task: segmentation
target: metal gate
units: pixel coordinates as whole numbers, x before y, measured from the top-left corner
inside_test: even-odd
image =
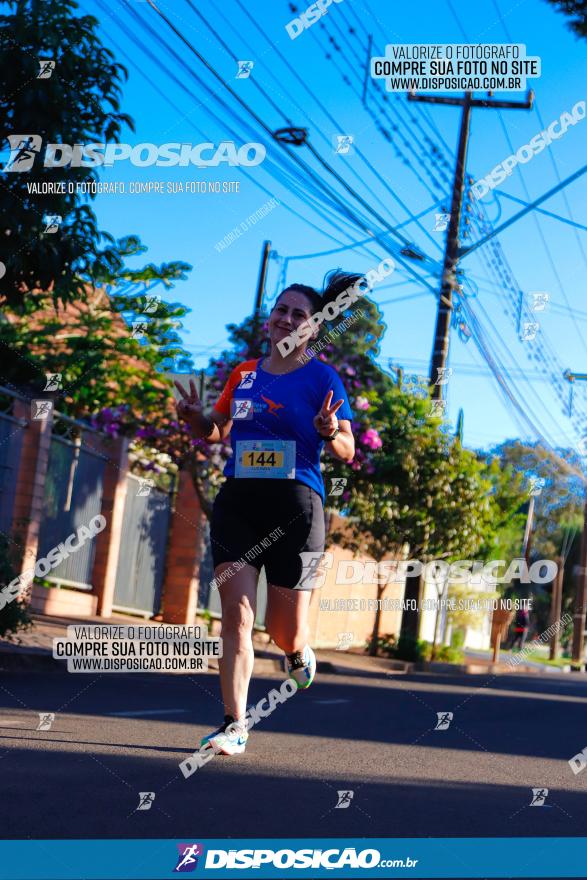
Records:
[[[216,617],[221,615],[221,603],[218,588],[213,585],[214,572],[211,547],[209,524],[206,520],[203,538],[203,549],[199,572],[198,610],[207,610]],[[257,593],[257,607],[255,625],[259,627],[264,626],[267,602],[267,585],[264,567],[262,568],[259,577]]]
[[[123,519],[120,552],[117,570],[114,597],[114,610],[139,612],[151,616],[159,611],[163,580],[170,514],[171,497],[169,492],[146,485],[145,481],[129,474]]]
[[[63,542],[81,526],[87,526],[92,519],[101,512],[104,470],[106,458],[84,447],[80,437],[73,441],[54,435],[51,440],[39,540],[38,559],[46,556],[49,551]],[[86,541],[77,551],[73,552],[45,577],[48,581],[62,585],[88,590],[92,589],[91,577],[95,552],[95,539]]]
[[[0,417],[0,532],[6,535],[10,534],[12,523],[17,478],[23,438],[23,432],[26,426],[26,420],[18,419],[7,413],[1,412]]]

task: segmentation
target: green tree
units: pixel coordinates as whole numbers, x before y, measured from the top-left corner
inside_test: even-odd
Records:
[[[567,26],[579,36],[587,36],[587,0],[547,0],[550,4],[557,8],[558,11],[572,17]]]
[[[76,144],[118,142],[123,124],[134,129],[131,118],[120,111],[121,80],[127,75],[125,69],[101,43],[96,32],[98,20],[88,15],[77,17],[78,4],[73,0],[2,0],[9,13],[0,16],[0,39],[3,49],[3,62],[0,68],[0,147],[8,158],[8,136],[22,135],[25,144],[29,135],[40,136],[42,144],[30,171],[4,173],[0,197],[0,261],[5,265],[5,275],[0,281],[0,292],[14,309],[37,308],[37,299],[50,293],[54,300],[69,301],[83,296],[85,283],[103,275],[113,254],[114,238],[98,229],[96,217],[83,196],[76,192],[76,183],[97,181],[96,169],[91,167],[43,167],[49,143]],[[35,195],[28,191],[31,184],[42,186],[47,183],[65,184],[65,192]],[[57,233],[45,233],[44,217],[49,214],[62,216],[63,222]],[[39,59],[52,59],[56,64],[49,78],[39,78]],[[109,242],[109,248],[101,249],[102,238]]]
[[[564,566],[562,612],[571,610],[574,602],[574,591],[575,567],[578,563],[582,524],[585,486],[577,454],[573,450],[561,449],[552,450],[544,448],[540,443],[526,444],[516,441],[508,441],[491,450],[487,458],[497,463],[499,471],[510,472],[522,483],[528,503],[530,490],[534,492],[534,513],[530,547],[530,562],[540,559],[556,560],[562,558]],[[533,584],[531,588],[533,599],[533,624],[539,633],[548,627],[552,594],[552,584]],[[512,548],[510,558],[520,555],[522,529],[519,540]],[[525,526],[527,503],[520,515]]]

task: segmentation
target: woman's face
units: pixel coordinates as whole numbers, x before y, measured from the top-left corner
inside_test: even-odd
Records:
[[[270,314],[268,324],[269,337],[273,346],[295,331],[298,327],[309,319],[312,313],[312,308],[309,300],[301,291],[290,290],[281,295],[277,303]]]

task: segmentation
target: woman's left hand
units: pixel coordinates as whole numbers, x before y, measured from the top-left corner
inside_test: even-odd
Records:
[[[317,432],[324,437],[332,435],[338,426],[338,420],[335,414],[344,403],[342,399],[338,400],[332,407],[333,390],[330,390],[327,394],[320,410],[313,420],[313,424]]]

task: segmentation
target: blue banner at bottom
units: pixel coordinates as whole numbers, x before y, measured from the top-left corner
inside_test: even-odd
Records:
[[[26,840],[0,841],[0,880],[162,880],[188,874],[195,878],[289,878],[392,878],[585,878],[587,862],[587,838],[428,838],[282,839],[136,840]]]

